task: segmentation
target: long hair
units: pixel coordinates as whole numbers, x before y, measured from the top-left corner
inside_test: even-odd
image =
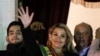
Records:
[[[61,28],[65,30],[67,38],[66,36],[66,39],[65,44],[62,49],[64,50],[62,51],[72,51],[70,52],[74,51],[74,49],[72,41],[73,38],[71,33],[69,29],[65,24],[59,23],[55,25],[54,25],[49,29],[48,34],[52,34],[56,27],[57,28]],[[47,46],[50,48],[52,48],[52,44],[50,40],[49,41],[50,35],[47,41]]]

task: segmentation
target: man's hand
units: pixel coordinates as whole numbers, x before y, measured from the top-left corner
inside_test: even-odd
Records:
[[[33,14],[32,12],[30,16],[29,13],[28,7],[26,7],[26,11],[22,8],[24,7],[20,7],[18,10],[18,13],[21,15],[17,17],[22,21],[22,22],[24,26],[24,28],[27,28],[30,24],[34,15],[34,11]]]

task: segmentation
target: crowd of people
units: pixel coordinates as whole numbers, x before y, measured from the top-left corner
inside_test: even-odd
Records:
[[[7,29],[7,35],[6,39],[8,43],[7,47],[7,51],[4,52],[6,53],[2,55],[5,56],[99,56],[100,52],[100,46],[99,48],[100,42],[100,28],[97,29],[96,32],[95,40],[93,40],[93,31],[91,25],[88,25],[90,24],[84,22],[80,23],[79,24],[75,26],[74,32],[74,36],[72,36],[72,34],[70,30],[67,25],[63,24],[64,23],[60,23],[56,24],[49,28],[48,33],[47,45],[46,46],[42,44],[41,44],[39,40],[37,40],[37,37],[39,37],[39,34],[37,32],[38,30],[45,29],[45,28],[41,22],[34,22],[34,25],[31,25],[32,21],[32,19],[34,16],[34,12],[29,15],[29,11],[27,6],[26,8],[26,12],[22,7],[18,9],[19,14],[18,17],[20,21],[14,21],[10,23]],[[75,48],[73,44],[73,38],[76,44]]]

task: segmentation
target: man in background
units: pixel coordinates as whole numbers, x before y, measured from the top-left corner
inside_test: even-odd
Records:
[[[90,47],[93,37],[93,32],[92,27],[88,24],[83,22],[77,25],[76,26],[74,30],[74,40],[76,44],[76,47],[75,47],[79,55],[80,56],[87,56],[88,51]]]

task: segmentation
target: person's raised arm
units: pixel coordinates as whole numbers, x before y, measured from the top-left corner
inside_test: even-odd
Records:
[[[18,10],[19,15],[18,18],[22,21],[24,28],[27,28],[30,24],[34,15],[34,12],[31,13],[31,15],[29,15],[29,9],[30,8],[26,7],[26,11],[22,8],[24,7],[20,7]]]
[[[36,37],[37,37],[35,32],[32,31],[30,27],[29,27],[31,23],[34,16],[34,13],[35,12],[31,13],[31,15],[29,15],[29,11],[27,6],[25,11],[23,8],[24,7],[20,7],[18,10],[19,16],[18,17],[21,21],[24,27],[23,31],[23,35],[24,39],[23,37],[24,41],[24,45],[25,49],[30,56],[42,56],[41,50],[40,49],[36,42]]]

